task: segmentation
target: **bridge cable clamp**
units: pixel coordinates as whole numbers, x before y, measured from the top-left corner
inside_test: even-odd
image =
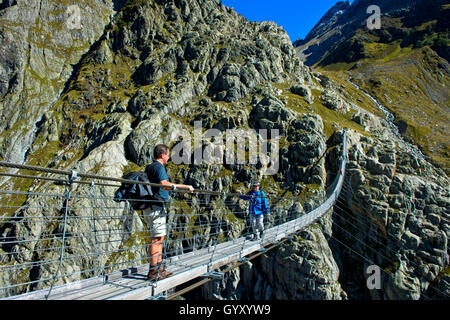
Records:
[[[237,262],[242,263],[246,263],[250,260],[246,257],[242,257],[238,259]]]
[[[167,300],[168,296],[164,293],[160,293],[158,294],[153,296],[153,295],[146,300]]]
[[[268,248],[262,247],[257,250],[260,252],[266,253],[268,250],[266,249]]]
[[[213,271],[212,272],[208,272],[202,275],[202,277],[208,278],[216,280],[222,280],[224,278],[224,274],[223,272]]]

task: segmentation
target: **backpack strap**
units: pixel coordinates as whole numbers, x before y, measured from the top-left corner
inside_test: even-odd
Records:
[[[154,162],[148,166],[151,167],[155,167],[153,166],[160,164],[158,165],[163,165],[158,161],[156,161]]]
[[[148,165],[148,166],[145,170],[146,174],[147,173],[147,169],[153,168],[159,164],[159,165],[163,165],[158,161],[153,162],[152,164]],[[147,174],[149,180],[151,183],[150,178],[148,175],[149,174]]]
[[[153,164],[148,165],[146,169],[148,168],[152,168],[156,166],[160,165],[164,167],[159,161],[156,161],[152,163]],[[166,171],[167,176],[170,182],[171,178],[172,177],[170,177],[168,172]],[[147,173],[147,170],[144,171]],[[149,179],[150,181],[150,177],[148,177]]]

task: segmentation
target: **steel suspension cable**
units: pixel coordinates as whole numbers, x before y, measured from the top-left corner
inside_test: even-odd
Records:
[[[353,234],[344,228],[338,225],[336,221],[333,221],[334,226],[335,225],[341,230],[369,248],[377,254],[384,258],[386,260],[394,264],[396,263],[391,260],[384,255],[367,244],[367,243],[363,242],[359,239]],[[375,241],[379,244],[385,247],[385,248],[393,253],[398,253],[398,252],[391,249],[386,245],[381,243],[377,239],[373,238],[370,234],[364,233],[365,234],[366,234]],[[335,211],[334,213],[343,219],[354,227],[364,232],[364,230],[363,230],[346,219]],[[430,284],[429,287],[434,289],[445,296],[449,297],[450,295],[446,293],[442,292],[438,289]],[[419,267],[414,261],[410,260],[407,261],[417,268],[418,267]],[[344,210],[342,208],[338,206],[340,209]],[[388,239],[386,238],[386,240],[390,240]]]

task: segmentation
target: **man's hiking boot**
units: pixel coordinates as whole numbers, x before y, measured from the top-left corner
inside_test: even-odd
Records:
[[[147,276],[147,280],[154,280],[156,281],[164,279],[169,277],[173,275],[173,273],[166,271],[164,267],[161,267],[158,266],[154,267],[150,267],[150,269]]]

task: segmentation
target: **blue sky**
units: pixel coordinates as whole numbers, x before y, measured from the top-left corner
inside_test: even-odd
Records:
[[[292,42],[299,38],[305,38],[307,34],[331,7],[339,1],[337,0],[222,0],[223,4],[229,7],[234,7],[235,11],[251,21],[273,21],[284,28],[287,32]]]

